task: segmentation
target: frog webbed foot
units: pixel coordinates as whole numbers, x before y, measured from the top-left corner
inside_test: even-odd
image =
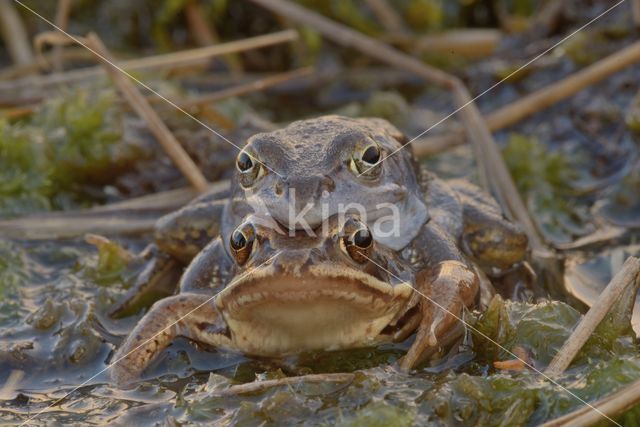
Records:
[[[222,200],[205,200],[195,201],[176,211],[170,213],[162,217],[156,222],[154,234],[155,242],[163,252],[170,254],[184,264],[188,264],[208,243],[220,234],[220,224],[226,201]]]
[[[421,315],[421,320],[417,331],[415,340],[411,347],[400,363],[402,369],[409,370],[417,365],[433,350],[438,346],[441,338],[459,322],[462,317],[463,310],[474,303],[479,287],[479,280],[473,270],[463,263],[458,261],[443,261],[430,270],[422,272],[418,278],[416,291],[420,298],[419,306]]]
[[[211,296],[199,294],[182,294],[166,298],[156,303],[142,319],[128,336],[112,358],[110,367],[111,371],[111,378],[118,387],[127,388],[131,386],[133,382],[139,379],[144,370],[158,354],[168,346],[177,336],[181,336],[214,346],[230,346],[230,338],[222,332],[226,330],[224,320],[215,307]]]

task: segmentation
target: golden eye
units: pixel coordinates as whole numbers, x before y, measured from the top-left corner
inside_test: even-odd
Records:
[[[349,218],[343,227],[342,233],[342,246],[349,256],[356,262],[361,263],[367,262],[373,246],[373,237],[368,227],[360,221],[353,218]]]
[[[371,179],[379,176],[381,171],[380,165],[382,157],[382,153],[380,147],[375,142],[371,141],[372,142],[363,148],[355,150],[350,166],[353,172],[359,176]]]
[[[264,175],[264,169],[259,161],[256,160],[255,156],[249,155],[245,150],[241,151],[236,160],[236,167],[239,173],[239,183],[245,188],[249,188],[260,178]]]
[[[251,254],[255,238],[255,230],[252,224],[243,224],[233,232],[230,238],[230,247],[233,255],[236,261],[239,265],[243,265],[247,261]]]

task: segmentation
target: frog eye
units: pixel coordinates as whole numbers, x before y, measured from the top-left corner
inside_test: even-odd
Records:
[[[380,159],[381,155],[380,150],[378,146],[374,144],[367,147],[363,152],[361,156],[363,163],[371,165],[377,164]]]
[[[249,188],[260,178],[264,175],[264,169],[261,164],[256,158],[256,157],[249,154],[243,149],[239,154],[236,160],[236,167],[240,175],[239,178],[240,184],[245,188]]]
[[[362,148],[355,151],[351,161],[350,167],[353,173],[357,174],[358,176],[371,179],[379,176],[381,171],[380,165],[382,157],[382,153],[380,147],[374,141],[370,141],[370,143]]]
[[[367,261],[373,247],[373,237],[368,227],[360,221],[353,218],[351,218],[346,221],[342,231],[342,246],[346,253],[355,261],[359,263],[363,263]]]
[[[251,254],[255,238],[255,228],[250,224],[243,224],[236,229],[232,234],[230,238],[230,245],[231,251],[236,261],[239,265],[243,265],[247,261]]]

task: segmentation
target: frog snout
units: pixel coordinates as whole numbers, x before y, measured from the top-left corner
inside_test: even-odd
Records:
[[[331,177],[324,175],[319,176],[314,176],[298,177],[294,178],[288,177],[279,181],[276,185],[276,194],[284,198],[288,199],[291,203],[295,202],[296,208],[303,208],[308,202],[312,202],[318,200],[325,195],[334,191],[336,186],[334,181]]]
[[[310,257],[310,251],[306,249],[299,250],[285,250],[286,256],[278,256],[274,261],[273,265],[274,271],[284,274],[297,274],[301,268],[306,265]]]

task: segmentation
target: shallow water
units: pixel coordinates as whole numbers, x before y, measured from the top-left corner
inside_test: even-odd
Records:
[[[217,422],[257,425],[286,423],[364,425],[410,425],[414,423],[481,424],[494,425],[508,418],[511,424],[534,425],[580,406],[580,402],[530,371],[503,371],[492,367],[495,360],[508,360],[512,357],[479,336],[468,335],[443,359],[409,374],[399,372],[394,364],[411,342],[350,351],[306,354],[283,360],[251,360],[237,354],[200,349],[184,339],[174,342],[147,371],[148,380],[125,392],[111,385],[105,368],[115,346],[136,321],[136,316],[115,321],[105,314],[111,303],[125,291],[128,273],[100,260],[94,247],[79,241],[29,243],[0,240],[1,254],[0,283],[3,294],[0,324],[0,382],[2,386],[0,412],[5,423],[49,424],[54,423],[120,423],[124,425],[174,422],[190,424]],[[570,333],[580,314],[563,303],[537,304],[495,302],[484,315],[469,316],[479,330],[509,349],[523,348],[534,366],[543,368]],[[632,338],[618,333],[625,325],[606,325],[559,382],[582,398],[592,400],[640,377],[640,359]],[[352,378],[326,376],[326,381],[314,382],[302,378],[292,384],[269,387],[258,392],[228,392],[233,385],[316,373],[354,373]],[[142,247],[142,241],[132,240],[122,242],[132,249]]]

